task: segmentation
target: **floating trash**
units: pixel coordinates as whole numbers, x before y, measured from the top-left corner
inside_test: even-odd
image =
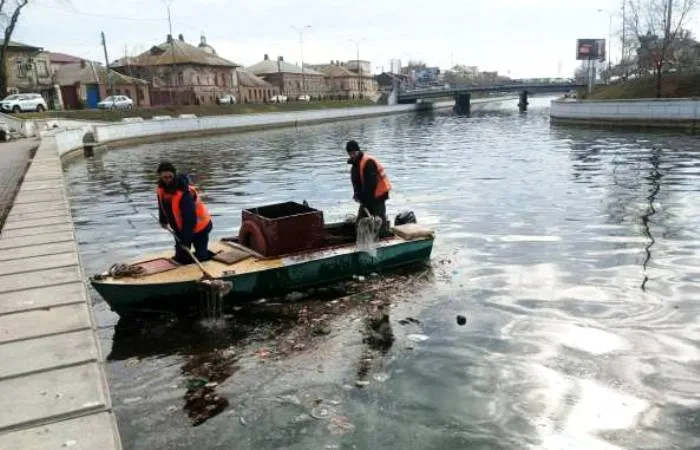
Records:
[[[379,382],[383,382],[387,381],[390,377],[388,374],[384,373],[378,373],[373,376],[373,379]]]
[[[370,382],[366,380],[358,380],[355,382],[356,386],[361,388],[369,386]]]
[[[290,403],[296,405],[301,405],[301,402],[297,395],[282,395],[278,397],[279,402]]]
[[[142,397],[135,397],[131,398],[127,398],[123,400],[124,405],[125,404],[129,404],[138,402],[138,401],[142,400]]]
[[[463,326],[466,324],[467,320],[467,318],[463,315],[457,315],[456,320],[458,325]]]
[[[133,367],[139,364],[140,360],[138,357],[133,357],[126,360],[125,365],[127,367]]]
[[[68,440],[62,444],[62,447],[72,447],[76,445],[77,443],[77,441],[73,440]]]
[[[428,336],[421,334],[411,334],[407,336],[407,340],[414,342],[422,342],[428,340],[429,338]]]
[[[205,386],[209,382],[206,378],[191,378],[187,380],[186,379],[185,385],[188,390],[191,390],[200,388]]]
[[[328,429],[332,434],[337,435],[342,435],[352,431],[356,428],[355,427],[346,416],[335,416],[329,419]]]
[[[327,419],[334,414],[334,409],[331,407],[323,405],[320,405],[313,408],[310,413],[312,418],[319,419]]]
[[[418,324],[422,323],[418,320],[411,317],[407,317],[407,318],[399,320],[398,322],[399,324],[404,326],[412,323],[414,324]]]

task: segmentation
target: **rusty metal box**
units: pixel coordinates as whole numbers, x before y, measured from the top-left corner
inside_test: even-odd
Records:
[[[322,211],[294,202],[285,202],[252,208],[242,210],[242,223],[249,221],[255,224],[261,231],[265,241],[263,248],[257,250],[265,256],[275,256],[322,247],[324,243],[324,220]]]

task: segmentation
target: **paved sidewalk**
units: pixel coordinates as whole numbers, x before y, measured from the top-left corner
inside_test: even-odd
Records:
[[[26,171],[33,150],[37,148],[39,144],[39,140],[35,139],[22,139],[6,142],[0,142],[0,230],[1,230],[6,217],[9,212],[14,197],[20,182]]]
[[[61,163],[53,138],[46,138],[42,142],[15,198],[0,235],[0,403],[3,409],[0,415],[0,450],[48,449],[93,450],[120,450],[121,444],[113,412],[91,306],[83,279],[73,225],[64,185]],[[15,172],[6,167],[10,178],[19,171],[22,175],[23,156],[29,147],[18,146],[4,155],[14,164]]]

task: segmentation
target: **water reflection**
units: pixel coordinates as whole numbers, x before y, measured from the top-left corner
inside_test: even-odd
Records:
[[[495,112],[473,111],[470,118],[435,112],[135,147],[97,155],[93,160],[71,162],[66,168],[83,261],[88,273],[172,242],[149,218],[155,207],[152,168],[165,157],[198,176],[215,216],[215,233],[222,236],[238,229],[241,208],[271,202],[306,199],[333,221],[354,209],[343,145],[351,137],[382,159],[396,188],[388,204],[390,216],[403,209],[413,209],[419,221],[437,228],[431,275],[416,283],[422,272],[402,275],[387,289],[357,296],[351,308],[342,292],[289,304],[275,301],[227,312],[230,326],[218,334],[206,331],[195,321],[166,315],[137,319],[113,317],[95,295],[104,347],[109,350],[109,378],[126,448],[252,448],[523,449],[571,449],[699,448],[700,330],[700,232],[700,165],[696,137],[549,126],[545,102],[532,98],[528,113],[520,115],[513,101]],[[182,410],[185,392],[182,383],[211,361],[211,356],[228,355],[232,374],[216,386],[215,394],[226,398],[230,405],[198,427],[190,427],[192,417]],[[357,292],[382,287],[383,279],[357,282]],[[467,316],[466,327],[455,323],[456,314]]]

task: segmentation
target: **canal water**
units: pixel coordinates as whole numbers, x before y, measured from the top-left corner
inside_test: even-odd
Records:
[[[194,177],[214,215],[214,236],[236,234],[242,208],[295,199],[324,210],[326,220],[341,220],[355,211],[343,144],[351,137],[384,162],[394,187],[388,207],[391,216],[406,208],[437,232],[431,266],[395,274],[381,274],[302,299],[267,299],[252,306],[226,309],[227,326],[212,330],[196,318],[153,311],[121,319],[93,292],[115,410],[125,449],[620,449],[700,449],[700,155],[696,138],[673,134],[569,128],[549,124],[547,99],[532,99],[529,112],[519,115],[514,100],[469,118],[442,111],[137,146],[66,162],[65,170],[83,263],[88,275],[147,252],[172,245],[170,236],[155,222],[154,169],[165,158]],[[385,304],[394,340],[376,347],[362,338],[372,331],[371,316]]]

